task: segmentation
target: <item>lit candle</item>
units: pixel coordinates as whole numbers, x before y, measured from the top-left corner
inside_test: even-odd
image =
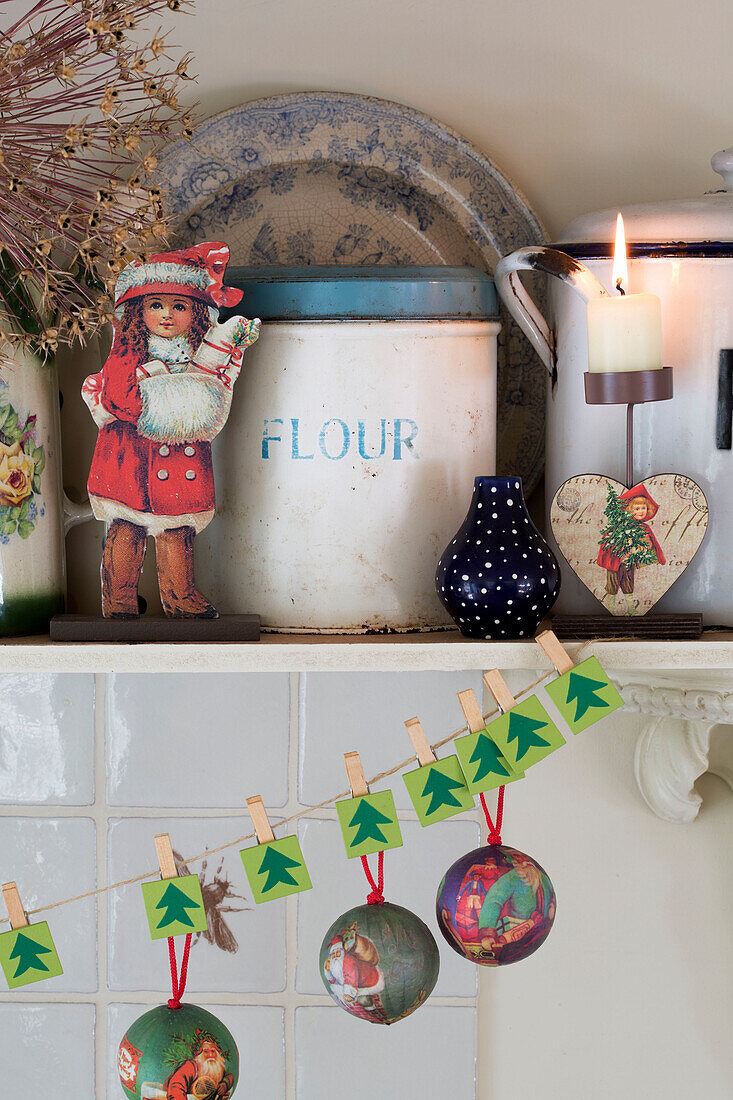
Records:
[[[606,296],[589,301],[587,309],[588,335],[588,363],[590,372],[622,372],[660,369],[662,365],[661,301],[655,294],[628,294],[628,273],[625,236],[622,215],[618,214],[612,281],[619,295]]]

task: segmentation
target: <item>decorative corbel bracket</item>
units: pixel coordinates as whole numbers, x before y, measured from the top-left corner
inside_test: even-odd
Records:
[[[733,691],[715,690],[712,684],[701,686],[694,672],[689,672],[689,686],[679,687],[653,677],[647,680],[619,684],[619,688],[629,709],[651,717],[639,737],[635,757],[635,774],[640,793],[651,810],[662,819],[679,823],[693,821],[698,814],[702,799],[694,790],[694,783],[707,771],[719,776],[733,789]],[[725,684],[733,683],[733,676]]]

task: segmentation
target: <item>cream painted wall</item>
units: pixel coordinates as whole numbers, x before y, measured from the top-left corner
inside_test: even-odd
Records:
[[[579,213],[621,203],[694,195],[716,185],[708,159],[716,150],[733,143],[731,43],[733,39],[733,4],[728,0],[704,0],[694,5],[647,0],[374,0],[369,3],[337,0],[199,0],[195,16],[175,20],[174,39],[198,55],[198,96],[205,116],[262,95],[307,89],[344,90],[394,99],[418,108],[457,129],[495,160],[525,194],[553,235]]]

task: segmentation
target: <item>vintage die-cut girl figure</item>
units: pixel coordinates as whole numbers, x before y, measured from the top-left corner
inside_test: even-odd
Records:
[[[604,514],[607,522],[601,533],[597,564],[606,570],[606,595],[613,611],[613,603],[621,597],[626,600],[626,614],[636,614],[632,597],[634,592],[635,574],[639,568],[666,564],[664,553],[648,522],[656,516],[659,506],[642,483],[619,494],[608,484],[608,498]]]
[[[215,504],[211,443],[227,420],[244,350],[258,339],[260,321],[236,317],[218,325],[219,307],[237,305],[243,292],[222,285],[230,250],[216,241],[130,263],[120,274],[115,289],[115,332],[112,350],[101,372],[86,379],[81,392],[100,430],[87,485],[94,515],[108,524],[101,568],[103,614],[107,619],[138,616],[137,590],[148,536],[154,536],[160,596],[167,617],[217,617],[217,610],[194,586],[193,539],[214,517]]]

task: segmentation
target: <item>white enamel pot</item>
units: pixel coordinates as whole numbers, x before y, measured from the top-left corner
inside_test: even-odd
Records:
[[[674,398],[636,406],[634,470],[635,481],[656,473],[677,472],[691,477],[702,487],[711,508],[707,535],[693,562],[655,608],[660,612],[703,612],[706,626],[733,626],[733,508],[730,503],[733,468],[733,148],[714,155],[712,165],[723,177],[723,187],[698,199],[621,208],[627,231],[630,291],[656,293],[662,301],[664,365],[674,368]],[[625,408],[621,406],[591,406],[585,403],[583,375],[587,369],[587,299],[612,290],[612,256],[616,209],[581,217],[563,231],[554,250],[524,249],[501,261],[494,275],[498,293],[532,342],[549,371],[546,462],[547,513],[556,489],[569,477],[584,472],[603,473],[625,481]],[[563,567],[563,583],[557,610],[568,613],[597,613],[597,603],[560,557]],[[521,284],[517,274],[523,270],[543,270],[552,274],[548,320],[543,317]]]

